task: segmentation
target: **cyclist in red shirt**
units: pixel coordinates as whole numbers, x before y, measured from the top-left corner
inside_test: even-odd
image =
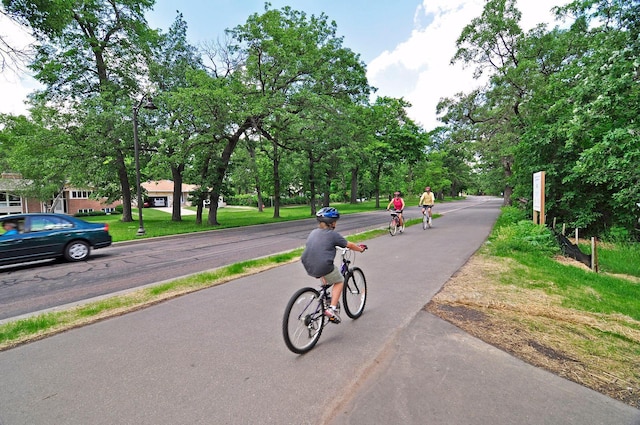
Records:
[[[394,207],[395,211],[398,215],[400,222],[400,228],[404,230],[404,222],[402,213],[405,207],[405,203],[399,191],[394,192],[394,197],[389,203],[386,209],[389,211],[392,204]]]

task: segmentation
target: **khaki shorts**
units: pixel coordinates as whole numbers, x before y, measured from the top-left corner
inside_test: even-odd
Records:
[[[334,269],[328,274],[322,277],[323,284],[329,284],[342,283],[343,281],[343,277],[337,267],[334,264]]]

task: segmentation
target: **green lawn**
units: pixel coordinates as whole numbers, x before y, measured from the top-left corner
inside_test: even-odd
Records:
[[[227,207],[219,209],[217,217],[219,226],[212,226],[207,224],[208,210],[203,211],[202,225],[196,224],[196,215],[182,215],[182,221],[172,221],[170,213],[151,208],[143,209],[143,222],[146,233],[143,237],[136,236],[139,225],[137,208],[133,210],[133,217],[134,221],[125,223],[121,221],[122,215],[115,215],[91,217],[83,217],[86,221],[97,222],[107,222],[114,242],[203,231],[296,220],[312,217],[310,206],[289,206],[280,208],[280,218],[273,218],[274,208],[265,208],[263,212],[259,212],[257,208],[247,207]],[[375,200],[356,204],[331,204],[343,214],[348,214],[375,210]],[[190,210],[195,211],[195,208],[189,207]]]

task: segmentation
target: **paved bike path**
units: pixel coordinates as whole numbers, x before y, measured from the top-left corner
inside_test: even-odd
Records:
[[[499,211],[499,201],[474,201],[434,221],[434,229],[423,231],[418,225],[395,237],[385,236],[369,241],[370,250],[357,256],[356,263],[367,275],[369,294],[364,315],[354,322],[346,318],[342,325],[327,327],[315,349],[300,357],[286,350],[281,334],[281,319],[286,302],[298,287],[315,283],[306,276],[300,262],[296,262],[62,334],[0,353],[0,425],[85,424],[493,424],[639,424],[639,411],[583,387],[530,366],[470,336],[421,309],[454,272],[461,267],[485,239]],[[381,223],[389,215],[381,212]]]

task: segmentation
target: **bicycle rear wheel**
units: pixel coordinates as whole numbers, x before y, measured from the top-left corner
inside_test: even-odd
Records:
[[[398,224],[395,218],[393,219],[392,219],[389,225],[389,232],[391,236],[395,236],[397,232],[398,228]]]
[[[286,346],[293,352],[299,354],[303,354],[309,351],[315,346],[319,339],[325,324],[325,317],[323,313],[322,305],[319,292],[313,288],[309,287],[298,290],[289,301],[286,307],[283,319],[282,326],[283,335]]]
[[[367,289],[366,280],[363,272],[359,267],[354,267],[349,271],[345,277],[345,281],[342,295],[344,308],[346,313],[350,318],[355,319],[359,318],[362,314],[366,305]]]

